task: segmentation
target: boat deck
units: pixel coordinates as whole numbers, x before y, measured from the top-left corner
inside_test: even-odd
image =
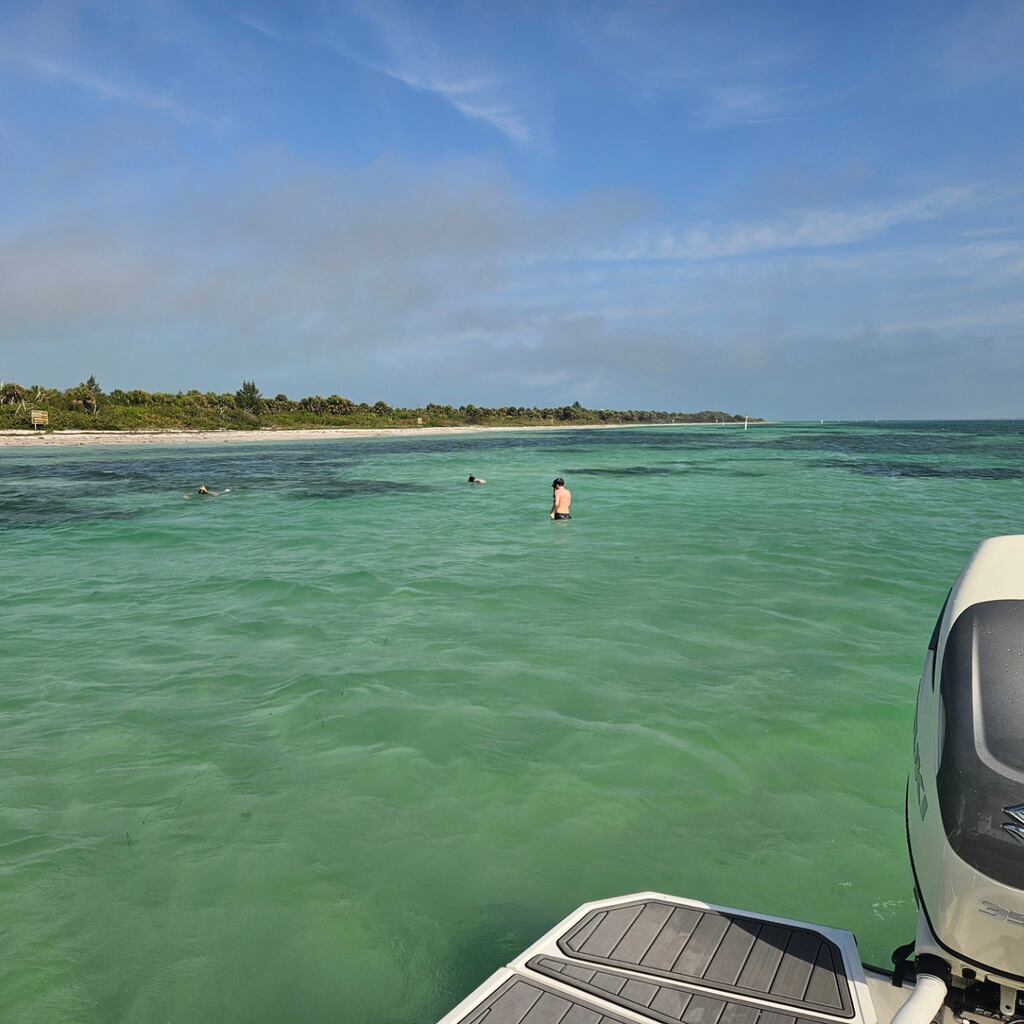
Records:
[[[853,936],[848,932],[753,914],[652,893],[647,893],[583,906],[506,967],[497,972],[441,1021],[445,1024],[697,1024],[878,1024]]]

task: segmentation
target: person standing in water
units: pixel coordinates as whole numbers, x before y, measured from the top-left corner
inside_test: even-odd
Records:
[[[552,482],[553,496],[552,508],[550,514],[551,520],[568,520],[572,518],[570,512],[572,494],[565,486],[563,478],[557,478]]]

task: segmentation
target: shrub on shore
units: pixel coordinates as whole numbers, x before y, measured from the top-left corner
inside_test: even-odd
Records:
[[[579,403],[553,408],[510,406],[489,408],[470,404],[458,407],[434,403],[418,408],[393,407],[381,399],[374,404],[358,403],[338,395],[306,397],[295,401],[282,394],[265,399],[253,381],[245,381],[235,394],[197,391],[166,393],[116,389],[105,394],[94,376],[66,391],[34,385],[26,387],[10,382],[0,385],[0,429],[28,428],[32,409],[47,410],[52,429],[127,430],[192,429],[196,430],[331,427],[369,428],[430,426],[501,425],[541,426],[572,423],[590,424],[743,422],[744,416],[717,411],[683,412],[632,410],[587,409]]]

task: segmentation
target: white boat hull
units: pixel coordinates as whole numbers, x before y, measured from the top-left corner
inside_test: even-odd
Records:
[[[891,988],[890,977],[863,968],[854,937],[850,932],[649,892],[582,905],[505,967],[495,973],[440,1021],[446,1024],[673,1024],[888,1024],[907,994]],[[881,1002],[885,1013],[879,1019],[875,1002]]]

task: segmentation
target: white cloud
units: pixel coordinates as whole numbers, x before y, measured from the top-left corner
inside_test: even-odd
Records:
[[[283,38],[283,34],[263,20],[249,14],[235,14],[235,19],[242,24],[251,29],[264,35],[277,39]]]
[[[865,241],[899,225],[932,220],[967,204],[976,192],[972,186],[938,188],[920,197],[892,203],[864,205],[855,209],[827,209],[799,210],[774,220],[727,226],[703,225],[680,234],[670,231],[623,249],[591,252],[590,258],[605,260],[699,260],[739,257],[792,249],[825,248]]]
[[[517,144],[527,144],[534,141],[535,133],[528,120],[521,99],[504,76],[483,65],[477,56],[467,60],[440,45],[415,8],[397,12],[390,10],[378,3],[362,3],[360,9],[366,22],[371,27],[383,57],[375,58],[347,43],[332,39],[331,46],[345,57],[416,90],[437,96],[466,118],[486,123]]]
[[[416,90],[431,93],[442,99],[467,118],[484,121],[515,142],[525,144],[532,141],[533,135],[521,112],[501,95],[499,81],[491,79],[472,78],[452,80],[415,67],[415,60],[404,66],[387,66],[373,63],[348,51],[342,51],[348,58],[394,79]]]
[[[397,18],[376,6],[361,5],[361,10],[365,20],[372,28],[376,46],[385,56],[375,57],[352,44],[349,32],[343,42],[340,34],[327,29],[318,34],[292,35],[261,19],[248,14],[235,15],[236,21],[269,38],[327,46],[348,60],[401,83],[411,89],[436,96],[466,118],[484,122],[517,144],[525,145],[534,141],[535,134],[520,104],[510,95],[509,83],[489,69],[481,69],[479,61],[464,62],[442,52],[428,31],[421,25],[411,28],[414,19],[412,13]]]
[[[1024,48],[1021,44],[1024,37],[1024,5],[1017,0],[987,0],[979,3],[968,4],[960,18],[939,33],[938,68],[952,84],[959,87],[969,86],[999,78],[1018,78],[1024,68]]]
[[[47,57],[28,55],[16,60],[17,64],[33,77],[46,82],[64,84],[88,93],[97,98],[106,101],[113,100],[152,110],[168,116],[182,124],[190,126],[198,125],[218,129],[226,128],[226,121],[211,117],[187,106],[167,95],[124,84],[73,65]]]
[[[993,307],[982,309],[975,309],[965,313],[906,321],[899,321],[885,324],[880,327],[880,333],[889,334],[900,334],[909,332],[963,330],[997,327],[1016,326],[1024,322],[1024,303],[1001,303]]]
[[[761,86],[724,85],[711,87],[707,90],[706,123],[710,126],[720,127],[739,124],[760,124],[774,122],[790,116],[798,107],[792,90]]]
[[[690,101],[697,126],[712,128],[772,123],[821,103],[823,96],[813,98],[794,82],[793,70],[805,56],[801,33],[783,30],[770,18],[759,18],[748,12],[744,17],[725,19],[710,15],[699,6],[640,1],[615,4],[605,18],[593,18],[589,8],[572,20],[575,35],[597,63],[606,66],[644,97],[678,96]]]

